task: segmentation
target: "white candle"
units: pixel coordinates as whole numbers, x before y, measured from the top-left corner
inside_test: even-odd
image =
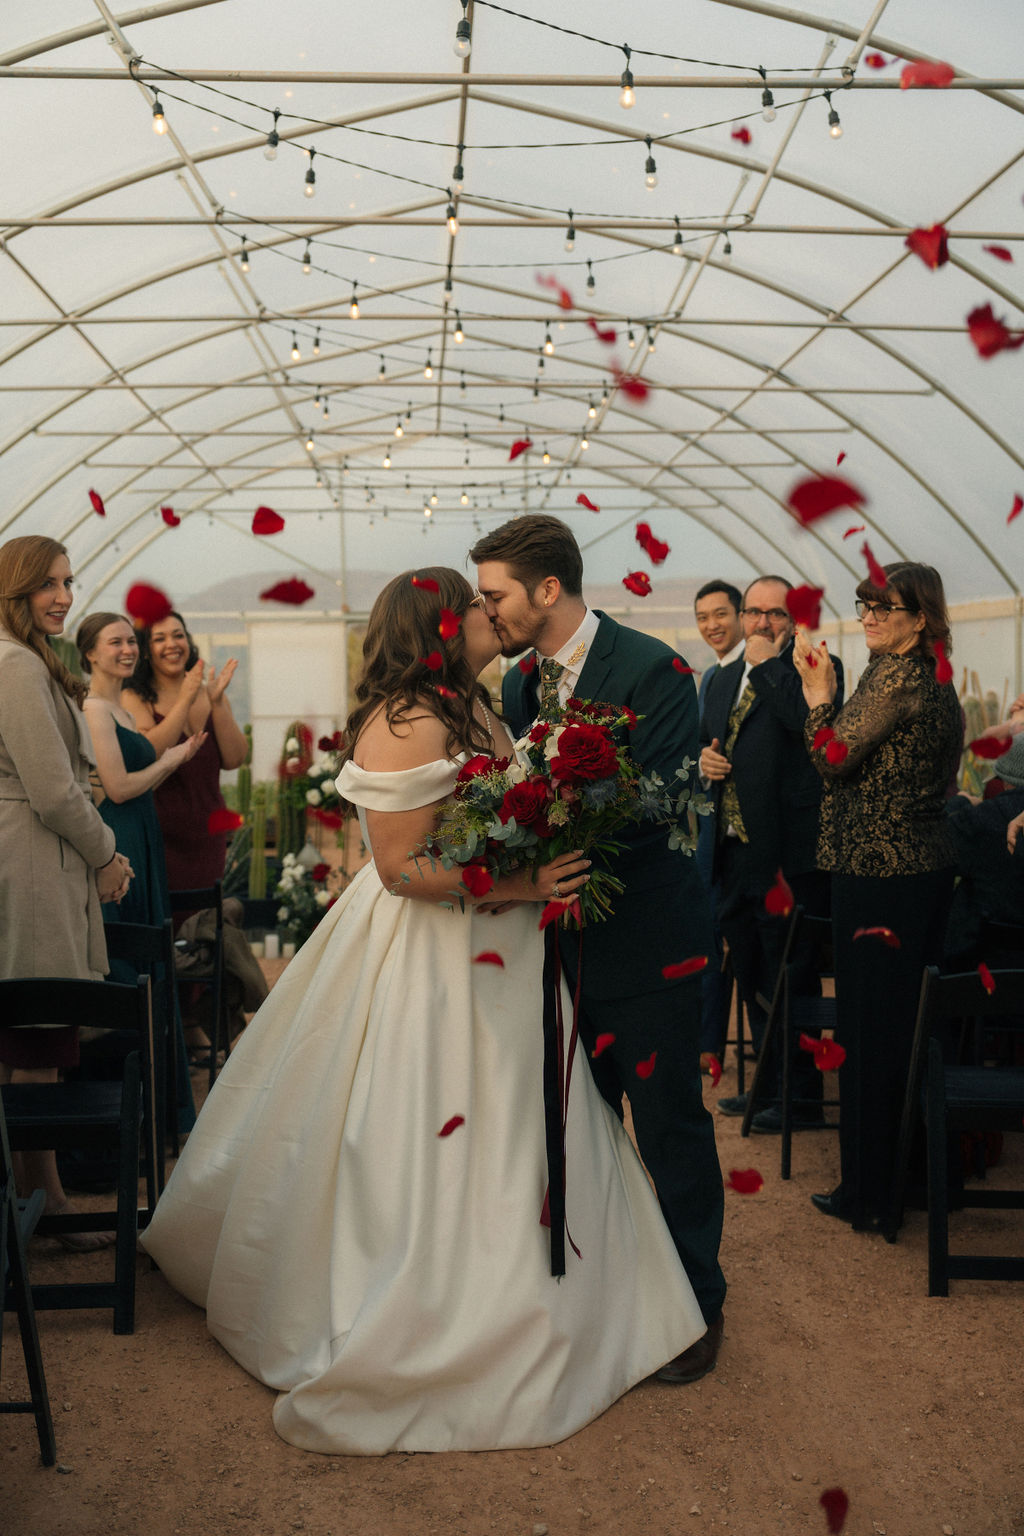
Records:
[[[272,932],[268,932],[265,937],[264,955],[268,959],[275,959],[279,957],[279,939],[277,933]]]
[[[262,958],[264,954],[264,945],[263,941],[250,941],[251,954],[256,958]]]
[[[296,944],[292,941],[285,941],[282,946],[281,950],[282,958],[289,960],[294,957],[296,950]]]

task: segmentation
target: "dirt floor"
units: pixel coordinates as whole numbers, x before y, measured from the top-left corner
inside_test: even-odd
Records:
[[[924,1216],[914,1213],[896,1246],[817,1214],[808,1195],[835,1182],[838,1151],[834,1135],[804,1133],[796,1140],[793,1178],[779,1180],[777,1137],[739,1138],[739,1120],[716,1117],[723,1170],[759,1168],[766,1183],[756,1196],[727,1192],[723,1263],[730,1286],[723,1348],[716,1373],[689,1387],[642,1383],[581,1433],[552,1448],[495,1453],[325,1457],[300,1452],[277,1439],[271,1424],[271,1392],[247,1376],[206,1333],[203,1314],[175,1294],[140,1255],[136,1333],[115,1338],[108,1313],[41,1313],[40,1332],[57,1433],[58,1467],[42,1468],[30,1416],[0,1418],[0,1532],[8,1536],[223,1536],[246,1529],[262,1536],[487,1536],[610,1536],[720,1531],[753,1536],[828,1532],[820,1494],[839,1485],[849,1496],[848,1536],[1004,1536],[1024,1532],[1024,1400],[1021,1353],[1024,1289],[1011,1283],[956,1282],[949,1300],[927,1299]],[[1024,1220],[1011,1211],[958,1215],[954,1231],[989,1234],[990,1251],[1024,1251]],[[30,1250],[36,1278],[105,1271],[108,1255],[72,1256],[40,1240]],[[25,1390],[18,1336],[9,1316],[5,1328],[3,1398]],[[999,1181],[1024,1183],[1023,1138],[1015,1138]],[[717,1092],[707,1083],[707,1100],[736,1090],[728,1069]]]

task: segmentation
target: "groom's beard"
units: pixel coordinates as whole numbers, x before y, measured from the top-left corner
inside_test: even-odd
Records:
[[[532,649],[540,649],[543,638],[545,609],[536,609],[536,616],[531,614],[517,623],[513,632],[502,627],[494,626],[501,648],[501,654],[506,658],[515,658]]]

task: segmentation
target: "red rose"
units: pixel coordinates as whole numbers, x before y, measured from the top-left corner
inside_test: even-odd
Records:
[[[548,802],[549,794],[547,785],[542,780],[531,780],[511,786],[505,795],[498,814],[503,824],[514,818],[519,826],[532,826],[542,817]]]
[[[470,758],[459,771],[457,777],[456,783],[468,783],[473,779],[489,772],[495,766],[494,759],[486,755],[479,754]]]
[[[549,733],[551,728],[546,722],[539,722],[534,725],[529,733],[529,738],[530,742],[535,744],[544,741]]]
[[[325,880],[330,873],[330,866],[326,863],[321,862],[315,865],[311,871],[311,877],[316,883]]]
[[[599,725],[568,725],[561,733],[556,754],[551,763],[552,774],[557,778],[570,783],[580,783],[610,777],[618,770],[615,744],[607,730]]]

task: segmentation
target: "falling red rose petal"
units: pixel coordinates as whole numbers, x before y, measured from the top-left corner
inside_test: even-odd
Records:
[[[1014,260],[1013,253],[1006,247],[999,245],[983,245],[982,250],[1005,263],[1012,263]]]
[[[484,951],[473,958],[473,963],[486,964],[493,965],[500,968],[504,968],[504,961],[500,954],[494,951]]]
[[[986,760],[995,760],[1009,750],[1012,745],[1012,737],[990,737],[984,736],[972,740],[969,744],[969,750],[978,758]]]
[[[95,490],[91,489],[87,492],[94,511],[100,516],[106,516],[105,506],[102,498]]]
[[[861,548],[861,552],[866,559],[870,581],[883,593],[887,588],[888,580],[885,571],[872,552],[866,540]]]
[[[813,1054],[816,1067],[823,1072],[838,1070],[845,1062],[847,1053],[844,1047],[832,1039],[818,1039],[801,1032],[798,1043],[801,1049]]]
[[[750,129],[744,125],[734,128],[731,132],[731,138],[745,145],[749,145],[752,141],[752,135]]]
[[[1015,350],[1024,345],[1024,331],[1013,335],[1002,320],[995,316],[990,303],[971,311],[966,319],[970,338],[980,357],[988,359],[1003,350]]]
[[[453,1133],[456,1129],[465,1124],[465,1117],[461,1115],[455,1115],[448,1120],[437,1134],[438,1139],[447,1137]]]
[[[251,530],[254,535],[271,535],[282,531],[285,526],[285,521],[280,515],[268,507],[259,506],[253,516]]]
[[[595,513],[599,513],[601,509],[596,505],[583,493],[579,493],[576,498],[576,503]]]
[[[455,690],[441,684],[435,685],[435,691],[440,697],[448,699],[454,699],[458,696]]]
[[[596,1038],[595,1045],[591,1055],[592,1059],[596,1059],[615,1042],[615,1037],[614,1033],[602,1032]]]
[[[872,52],[864,55],[864,62],[870,68],[877,70],[884,68],[889,61],[880,52]]]
[[[537,274],[536,279],[539,284],[553,289],[557,291],[559,307],[564,310],[569,310],[575,307],[573,298],[569,292],[558,280],[554,275]]]
[[[520,671],[526,676],[536,668],[538,659],[536,652],[533,652],[521,658],[517,664]]]
[[[410,579],[412,585],[423,590],[435,593],[439,593],[439,584],[435,579],[427,577],[423,578],[413,575]]]
[[[835,737],[835,733],[832,727],[820,727],[815,734],[812,743],[812,750],[816,751],[824,747],[827,743],[832,741]]]
[[[883,926],[874,926],[872,927],[862,927],[855,930],[853,936],[854,941],[863,937],[877,937],[887,946],[896,949],[901,948],[901,942],[899,938],[890,928]]]
[[[711,1080],[713,1087],[717,1088],[722,1076],[722,1066],[718,1056],[710,1052],[709,1057],[707,1072]]]
[[[207,822],[207,833],[212,836],[222,833],[236,830],[244,824],[244,818],[241,814],[226,807],[219,807],[210,813]]]
[[[688,666],[678,657],[674,657],[671,664],[674,670],[681,675],[694,675],[694,669]]]
[[[166,526],[173,528],[179,526],[181,522],[181,518],[175,514],[172,507],[163,505],[160,509],[162,519]]]
[[[836,737],[826,743],[825,748],[825,756],[828,763],[832,766],[838,766],[842,764],[848,755],[849,749],[847,744]]]
[[[792,912],[794,904],[793,893],[779,868],[774,884],[765,895],[764,902],[765,909],[770,915],[779,916],[787,916]]]
[[[125,609],[136,627],[148,627],[166,618],[172,611],[171,601],[159,588],[143,583],[132,585],[126,595],[125,602]]]
[[[824,1490],[819,1499],[819,1503],[825,1512],[829,1536],[839,1536],[843,1529],[849,1507],[849,1499],[843,1488],[835,1487]]]
[[[995,981],[989,968],[984,962],[980,962],[977,967],[978,974],[984,988],[990,996],[996,991]]]
[[[945,684],[951,682],[953,678],[953,669],[946,653],[944,643],[937,639],[934,643],[935,659],[935,673],[936,681],[940,684]]]
[[[847,529],[842,536],[844,541],[850,537],[865,531],[865,525],[854,525]]]
[[[915,228],[905,240],[906,247],[919,257],[929,269],[935,270],[948,262],[948,233],[944,225],[938,223],[928,228]]]
[[[913,88],[946,88],[955,76],[955,70],[947,62],[922,60],[907,64],[901,72],[900,81],[901,90]]]
[[[757,1170],[753,1169],[746,1170],[730,1170],[727,1181],[728,1186],[742,1194],[758,1193],[763,1187],[763,1178]]]
[[[695,974],[705,969],[708,963],[708,955],[699,955],[690,957],[682,962],[675,963],[662,967],[661,975],[667,980],[678,979]]]
[[[544,907],[537,928],[542,931],[552,922],[560,918],[567,909],[561,901],[549,901]]]
[[[817,629],[820,624],[821,601],[825,589],[802,585],[786,591],[785,605],[795,624],[804,626],[810,629]]]
[[[651,588],[650,578],[646,572],[631,572],[623,579],[622,583],[629,591],[638,596],[644,597],[650,594]]]
[[[792,489],[787,498],[787,504],[799,522],[806,526],[828,515],[842,507],[859,507],[866,499],[863,493],[850,483],[838,477],[817,476],[801,482]]]
[[[461,618],[451,610],[442,606],[438,631],[443,641],[449,639],[458,633],[461,622]]]
[[[628,398],[635,400],[639,402],[645,400],[649,393],[649,387],[644,380],[625,373],[617,367],[613,367],[613,375],[616,384]]]
[[[657,1054],[655,1050],[650,1057],[637,1063],[635,1069],[637,1076],[643,1080],[649,1079],[655,1069]]]
[[[845,450],[841,450],[837,455],[836,464],[837,467],[841,465],[847,455]]]
[[[515,460],[522,454],[530,449],[533,445],[531,440],[527,438],[514,440],[509,453],[509,463]]]
[[[297,578],[289,578],[276,584],[259,595],[261,601],[274,601],[296,606],[301,606],[315,595],[314,590],[304,580]]]
[[[664,562],[670,552],[670,547],[655,536],[647,523],[642,522],[637,525],[635,535],[636,539],[655,566]]]
[[[616,331],[611,328],[601,329],[598,325],[597,321],[592,317],[587,317],[587,325],[592,329],[597,339],[605,344],[614,344],[617,338]]]
[[[462,883],[474,897],[481,897],[485,895],[493,888],[494,882],[493,877],[489,870],[481,864],[470,863],[462,868]]]
[[[1008,515],[1006,520],[1008,525],[1014,521],[1024,508],[1024,499],[1018,492],[1014,497],[1010,513]]]

